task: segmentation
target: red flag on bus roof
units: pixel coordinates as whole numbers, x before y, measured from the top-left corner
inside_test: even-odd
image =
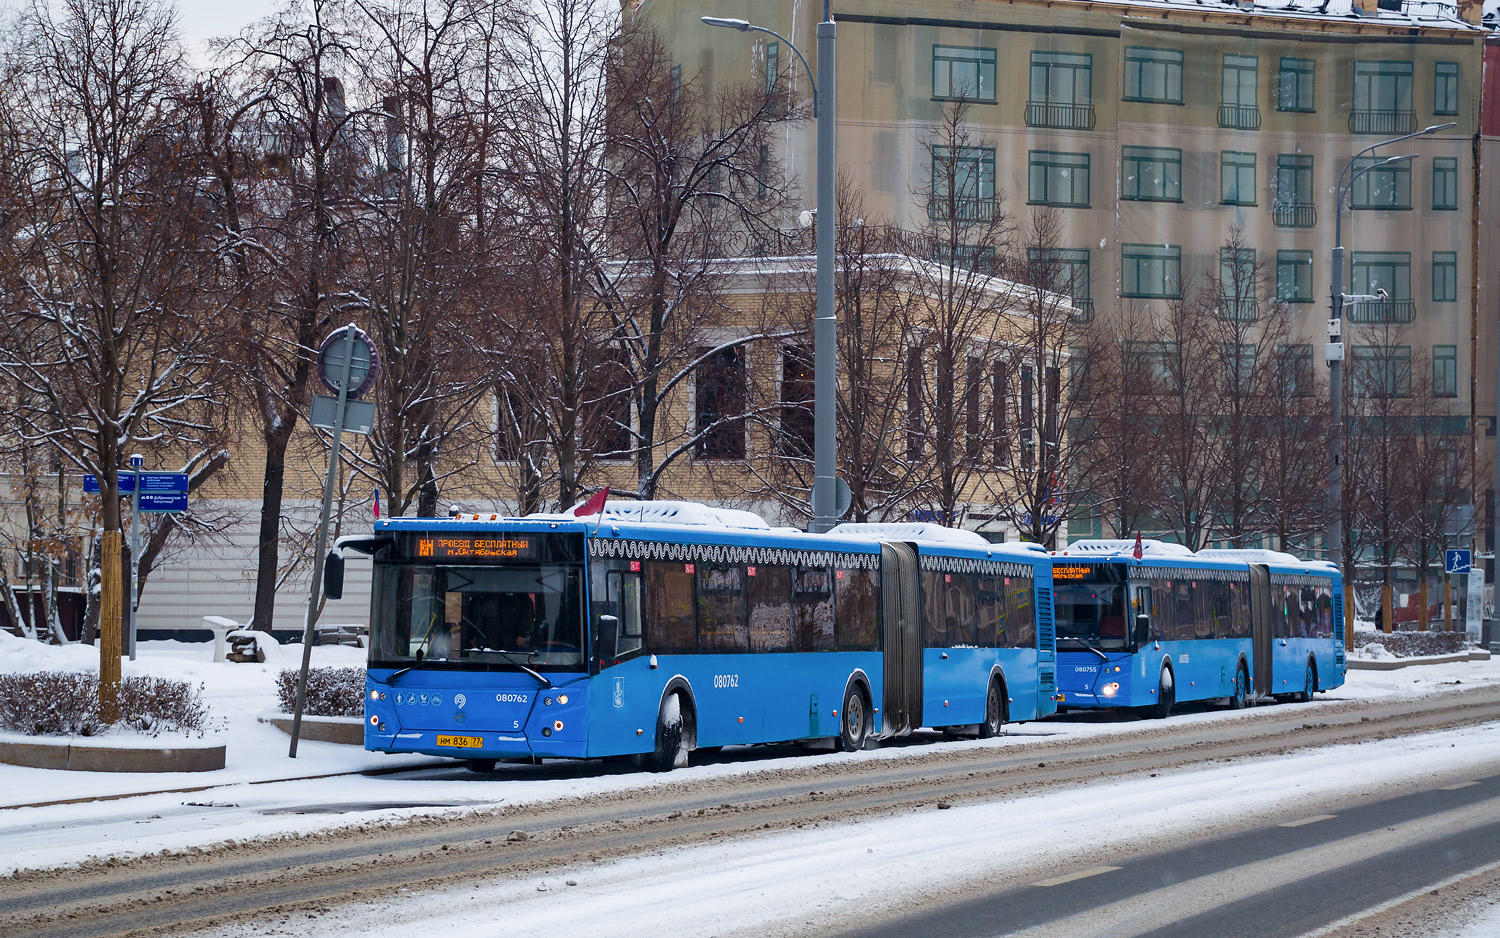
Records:
[[[1132,553],[1134,558],[1138,560],[1142,559],[1143,553],[1143,545],[1141,533],[1138,531]]]
[[[585,502],[573,510],[574,515],[578,517],[586,517],[591,515],[600,514],[603,510],[611,487],[606,485]]]

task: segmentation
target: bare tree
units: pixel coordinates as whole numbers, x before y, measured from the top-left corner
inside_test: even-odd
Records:
[[[1325,433],[1320,430],[1326,424],[1327,386],[1315,377],[1314,346],[1290,343],[1276,351],[1276,377],[1263,421],[1263,450],[1261,454],[1262,527],[1273,536],[1278,549],[1313,554],[1319,537],[1327,528],[1328,516],[1324,507],[1326,482],[1331,464]]]
[[[1402,556],[1415,567],[1419,580],[1419,628],[1425,632],[1430,624],[1429,585],[1431,568],[1441,562],[1457,522],[1457,508],[1471,498],[1469,439],[1463,415],[1455,412],[1454,400],[1430,382],[1417,378],[1429,369],[1432,357],[1422,349],[1415,356],[1410,415],[1406,430],[1410,435],[1410,459],[1403,467],[1405,477]]]
[[[1161,379],[1156,360],[1140,348],[1141,337],[1150,334],[1149,320],[1139,308],[1129,307],[1092,325],[1092,353],[1087,363],[1089,382],[1071,393],[1089,393],[1093,398],[1088,420],[1069,427],[1083,449],[1082,466],[1070,474],[1071,484],[1083,487],[1091,503],[1116,537],[1125,537],[1151,526],[1154,511],[1160,503],[1160,441],[1155,402],[1156,385]]]
[[[1180,297],[1167,300],[1162,314],[1154,319],[1146,341],[1138,344],[1134,353],[1144,357],[1139,367],[1150,373],[1155,395],[1160,438],[1161,488],[1157,519],[1169,531],[1179,532],[1185,546],[1195,550],[1206,546],[1212,530],[1210,512],[1219,477],[1212,417],[1217,412],[1218,380],[1207,322],[1219,300],[1213,289],[1192,289],[1184,283]]]

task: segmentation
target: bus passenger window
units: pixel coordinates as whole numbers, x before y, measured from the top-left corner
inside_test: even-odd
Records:
[[[698,564],[698,624],[701,650],[705,652],[743,652],[748,650],[748,637],[745,616],[744,568],[736,565]]]
[[[846,651],[875,651],[879,646],[879,572],[874,570],[835,570],[836,604],[839,649]]]
[[[689,564],[678,562],[644,561],[643,565],[645,576],[647,615],[650,651],[659,653],[692,652],[697,650],[695,627],[693,581],[694,577]]]
[[[788,652],[794,650],[793,610],[791,585],[792,573],[790,568],[782,566],[759,565],[747,568],[749,615],[749,639],[751,652]]]
[[[796,645],[797,651],[824,651],[833,649],[835,636],[835,615],[830,568],[797,568],[794,598],[795,612]]]

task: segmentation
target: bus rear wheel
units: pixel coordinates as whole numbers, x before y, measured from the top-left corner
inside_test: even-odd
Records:
[[[979,733],[979,738],[993,738],[1002,735],[1006,716],[1005,705],[998,681],[992,681],[989,686],[986,698],[985,720],[980,724]]]
[[[1310,659],[1305,666],[1304,689],[1295,699],[1299,702],[1309,702],[1313,700],[1317,687],[1315,663]]]
[[[1230,700],[1230,709],[1241,710],[1248,707],[1248,677],[1245,669],[1242,665],[1237,668],[1234,687]]]
[[[863,747],[869,728],[869,715],[863,694],[859,686],[851,685],[847,691],[842,704],[840,728],[840,745],[845,752],[856,752]]]

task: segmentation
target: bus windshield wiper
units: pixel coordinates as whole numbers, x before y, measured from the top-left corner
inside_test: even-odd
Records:
[[[1061,641],[1072,641],[1084,646],[1088,650],[1099,656],[1101,660],[1108,661],[1110,660],[1107,655],[1100,648],[1083,638],[1075,636],[1064,636],[1059,639]]]
[[[520,660],[512,656],[512,652],[496,649],[492,649],[494,653],[500,655],[536,680],[545,688],[550,688],[554,685],[547,677]],[[529,662],[538,652],[533,650],[528,653],[526,661]]]

